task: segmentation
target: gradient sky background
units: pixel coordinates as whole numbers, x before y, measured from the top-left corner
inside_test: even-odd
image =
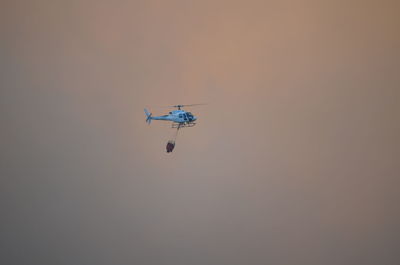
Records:
[[[400,264],[400,191],[400,5],[398,1],[247,1],[9,1],[0,3],[0,264],[16,264],[115,265],[135,264],[146,265],[235,265],[254,264],[289,265]],[[197,127],[181,130],[174,153],[165,154],[165,144],[174,133],[167,123],[155,122],[147,126],[142,107],[148,107],[156,115],[168,110],[153,107],[174,104],[208,102],[208,106],[189,109],[199,118]]]

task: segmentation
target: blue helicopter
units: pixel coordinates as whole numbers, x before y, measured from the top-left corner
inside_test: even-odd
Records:
[[[181,128],[188,127],[192,127],[196,125],[195,121],[197,120],[197,117],[195,116],[190,112],[184,110],[180,108],[184,107],[202,105],[207,105],[205,104],[190,104],[188,105],[179,105],[169,106],[167,107],[177,108],[177,109],[169,112],[169,114],[160,116],[154,116],[153,118],[152,113],[150,113],[145,107],[144,111],[146,115],[146,121],[149,125],[150,124],[152,120],[157,120],[172,121],[172,128],[177,128],[178,130]]]

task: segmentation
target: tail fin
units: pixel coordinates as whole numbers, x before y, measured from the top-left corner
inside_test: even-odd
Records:
[[[151,123],[152,115],[153,114],[149,113],[149,112],[145,107],[144,111],[146,115],[147,119],[146,117],[146,121],[149,125]]]

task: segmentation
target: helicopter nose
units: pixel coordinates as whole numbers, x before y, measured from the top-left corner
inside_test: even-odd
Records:
[[[193,116],[193,121],[196,121],[197,119],[197,117],[195,116]]]

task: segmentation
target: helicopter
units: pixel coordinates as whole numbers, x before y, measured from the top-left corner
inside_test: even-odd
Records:
[[[172,128],[177,128],[178,130],[181,128],[188,127],[192,127],[196,125],[195,121],[197,120],[197,117],[195,116],[190,112],[188,112],[182,109],[182,107],[194,106],[201,105],[206,105],[204,104],[190,104],[188,105],[179,105],[169,106],[167,107],[178,108],[175,110],[173,110],[168,113],[170,114],[159,116],[154,116],[153,118],[152,113],[150,113],[145,107],[144,111],[146,115],[146,121],[149,125],[150,124],[152,120],[157,120],[172,121]]]

